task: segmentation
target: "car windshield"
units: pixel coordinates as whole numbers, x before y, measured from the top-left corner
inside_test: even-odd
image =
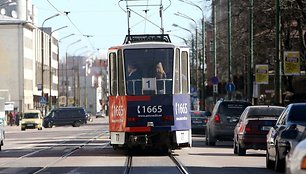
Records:
[[[247,103],[225,103],[225,102],[220,105],[219,113],[222,115],[227,116],[240,116],[241,114],[248,105],[249,107],[249,104]]]
[[[256,107],[258,108],[254,107],[256,108],[252,108],[249,110],[247,118],[251,118],[266,117],[279,117],[282,112],[285,109],[283,108],[270,108],[272,107],[267,108],[267,107],[262,108]]]
[[[35,118],[39,118],[38,113],[25,113],[23,117],[24,118],[28,119]]]
[[[306,122],[306,106],[304,105],[299,105],[295,106],[292,106],[291,110],[290,110],[288,119],[289,121],[302,122]]]

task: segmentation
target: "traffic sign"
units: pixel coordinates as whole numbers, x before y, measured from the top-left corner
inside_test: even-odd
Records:
[[[219,83],[219,81],[218,77],[212,77],[211,80],[211,82],[215,85]]]
[[[230,82],[226,84],[226,91],[231,93],[232,92],[236,91],[235,90],[235,86],[234,83]]]
[[[40,104],[46,104],[47,102],[45,97],[40,97],[40,102],[39,100]]]
[[[213,91],[216,95],[218,92],[218,86],[219,85],[215,84],[213,86]]]

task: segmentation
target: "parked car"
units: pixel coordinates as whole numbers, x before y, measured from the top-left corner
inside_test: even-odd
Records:
[[[105,116],[105,114],[101,111],[96,113],[96,118],[104,118]]]
[[[291,147],[290,152],[287,154],[286,159],[286,174],[302,174],[306,173],[306,142],[305,135],[306,131],[304,126],[303,136],[302,136],[298,138],[294,138],[294,140],[293,142],[292,140],[290,144],[290,145],[295,147]],[[295,141],[295,140],[302,140],[300,141]]]
[[[87,114],[83,107],[65,107],[63,108],[59,108],[53,109],[48,113],[46,117],[44,117],[43,126],[46,128],[51,128],[54,126],[52,125],[58,126],[71,125],[74,127],[78,127],[82,124],[88,123],[87,122]]]
[[[246,107],[251,106],[251,103],[244,101],[219,100],[215,105],[206,127],[206,144],[211,146],[215,146],[217,140],[233,140],[234,134],[234,129],[240,117],[240,116],[245,109]]]
[[[22,117],[21,124],[21,130],[24,131],[27,129],[35,129],[42,130],[42,126],[43,118],[42,114],[40,110],[27,110],[29,111],[25,111]]]
[[[205,133],[206,127],[206,125],[208,121],[208,116],[209,116],[212,114],[208,111],[191,111],[191,121],[192,133]]]
[[[292,104],[289,104],[286,108],[282,113],[278,119],[275,126],[271,128],[267,136],[267,144],[266,163],[266,167],[269,168],[274,168],[275,171],[284,171],[285,169],[285,159],[287,152],[288,154],[288,150],[287,145],[288,147],[287,139],[289,138],[284,138],[282,137],[282,133],[284,130],[293,129],[297,126],[295,125],[301,125],[306,126],[306,103],[296,103]]]
[[[271,127],[274,126],[278,118],[284,109],[286,107],[274,106],[265,106],[248,106],[241,115],[241,116],[234,130],[234,143],[233,141],[234,154],[241,156],[245,155],[247,149],[266,150],[267,144],[266,146],[266,142],[267,135]]]
[[[2,148],[2,147],[4,144],[5,135],[4,126],[4,122],[1,118],[0,121],[0,152]]]

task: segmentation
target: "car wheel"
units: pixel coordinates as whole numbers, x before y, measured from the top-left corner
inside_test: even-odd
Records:
[[[2,145],[0,145],[0,152],[2,149]]]
[[[275,168],[274,167],[274,162],[273,161],[269,159],[269,154],[267,149],[266,154],[266,168],[271,169]]]
[[[21,128],[21,131],[25,131],[25,128]]]
[[[48,122],[48,126],[46,127],[51,128],[53,127],[53,124],[50,122]]]
[[[209,146],[215,146],[216,142],[216,141],[212,136],[210,132],[208,133],[207,142]]]
[[[78,121],[77,121],[73,123],[73,127],[80,127],[81,123]]]
[[[283,172],[285,169],[285,159],[280,159],[278,150],[276,149],[275,163],[274,170],[277,172]]]
[[[41,127],[39,128],[38,129],[38,130],[42,130],[42,127]]]
[[[245,156],[246,154],[246,149],[241,147],[239,143],[237,146],[238,156]]]
[[[235,139],[233,142],[233,146],[234,154],[238,154],[237,146],[236,141]]]

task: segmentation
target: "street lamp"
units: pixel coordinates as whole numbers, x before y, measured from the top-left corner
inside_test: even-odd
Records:
[[[192,66],[194,70],[195,64],[194,60],[197,56],[196,57],[197,51],[197,49],[194,45],[194,38],[193,34],[190,30],[180,26],[176,24],[172,24],[172,26],[182,29],[190,33],[191,35],[191,40],[192,56],[193,61],[192,59]],[[192,82],[193,84],[191,85],[194,85],[193,80]],[[195,69],[197,70],[197,66]],[[196,72],[195,73],[196,75]]]
[[[52,105],[52,93],[51,95],[52,91],[52,56],[51,58],[52,52],[52,45],[51,47],[52,41],[51,43],[52,39],[52,34],[55,32],[68,27],[69,26],[65,26],[58,28],[54,30],[50,33],[49,42],[49,76],[50,80],[49,85],[49,94],[50,96],[48,102],[49,100],[49,109],[51,109]],[[58,62],[59,65],[59,60],[57,60]],[[59,54],[59,53],[60,52],[56,53]]]
[[[71,34],[61,38],[60,40],[59,38],[59,42],[63,41],[62,40],[74,35],[76,34],[73,33]]]
[[[203,102],[202,109],[205,110],[205,78],[206,80],[205,73],[205,67],[206,53],[206,49],[205,51],[206,47],[205,46],[206,42],[205,25],[205,17],[204,10],[198,5],[191,1],[187,0],[178,0],[185,3],[186,3],[195,7],[201,11],[202,15],[201,23],[202,25],[202,48],[203,64],[203,69],[202,73],[203,79],[203,90],[202,94]]]
[[[61,75],[62,79],[62,90],[61,90],[63,95],[64,91],[64,84],[63,86],[64,82],[63,84],[64,78],[63,79],[64,75],[64,67],[62,63],[62,77]],[[61,38],[60,38],[58,42],[60,43],[62,40],[72,36],[76,34],[73,33],[72,34],[65,36]],[[58,77],[58,92],[59,90],[60,86],[59,88],[60,80]],[[57,58],[58,60],[59,63],[59,53]],[[58,74],[60,74],[59,69],[61,68],[58,68]],[[58,48],[58,54],[59,52],[59,46]],[[59,107],[59,102],[58,105]]]
[[[42,76],[41,87],[42,93],[42,97],[44,97],[44,24],[46,21],[51,19],[60,15],[59,13],[58,13],[54,15],[45,19],[42,24],[41,31],[41,44],[42,48],[41,46],[42,64],[41,70]]]
[[[68,51],[69,47],[79,42],[81,42],[81,39],[78,40],[68,45],[66,49],[66,84],[65,82],[66,88],[66,106],[68,106]]]
[[[75,58],[76,52],[78,52],[80,50],[87,48],[87,46],[83,46],[85,47],[82,47],[76,50],[75,51],[73,54],[72,71],[73,69],[73,92],[74,102],[74,106],[76,104],[75,99],[76,99],[75,95],[76,97],[76,91],[75,76]],[[79,63],[78,66],[79,68]]]
[[[195,65],[196,69],[196,80],[197,94],[200,88],[199,85],[199,78],[198,71],[199,67],[198,52],[198,26],[196,21],[192,18],[185,14],[179,12],[175,12],[177,13],[173,13],[176,15],[192,21],[193,23],[194,21],[195,27],[195,61],[196,67]]]

